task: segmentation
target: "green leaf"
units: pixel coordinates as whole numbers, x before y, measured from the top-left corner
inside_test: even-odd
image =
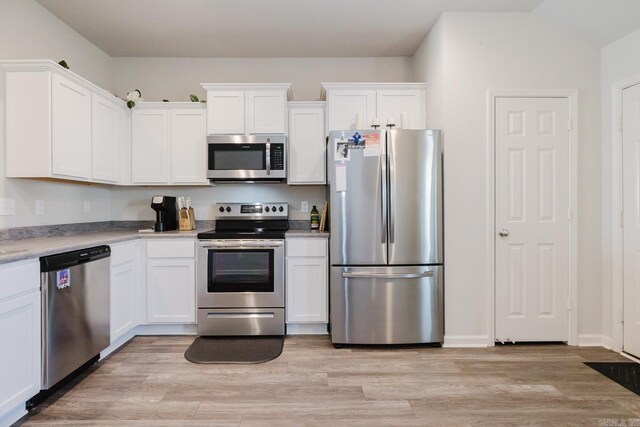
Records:
[[[58,64],[66,69],[69,69],[69,67],[65,60],[61,60]]]
[[[191,102],[199,102],[199,100],[197,96],[192,94],[191,93],[190,98]]]
[[[131,109],[135,106],[135,102],[133,101],[129,101],[127,102],[127,106],[130,110]]]

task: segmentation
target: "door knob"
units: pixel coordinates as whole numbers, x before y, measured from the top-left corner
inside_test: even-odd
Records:
[[[498,233],[501,237],[506,237],[510,235],[509,231],[506,229],[500,229]]]

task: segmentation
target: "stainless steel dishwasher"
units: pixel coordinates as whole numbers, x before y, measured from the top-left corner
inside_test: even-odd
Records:
[[[109,246],[99,246],[86,249],[48,256],[40,257],[42,294],[42,345],[42,390],[47,390],[71,373],[96,356],[110,344],[110,255],[111,251]]]

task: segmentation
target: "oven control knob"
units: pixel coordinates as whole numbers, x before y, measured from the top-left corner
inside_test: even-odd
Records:
[[[226,208],[226,212],[231,212],[231,209],[228,205]]]
[[[220,212],[224,212],[224,210],[225,210],[223,206],[220,206],[219,209]]]
[[[276,212],[276,208],[274,205],[272,208],[273,213],[274,212]]]
[[[283,212],[284,210],[285,209],[281,206],[278,208],[279,212]]]
[[[268,212],[270,211],[270,209],[267,205],[267,207],[265,207],[265,211]]]

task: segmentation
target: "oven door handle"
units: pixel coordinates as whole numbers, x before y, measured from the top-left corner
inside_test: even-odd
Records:
[[[211,242],[201,243],[201,245],[204,249],[225,248],[241,249],[248,248],[275,248],[285,246],[283,241],[270,242],[266,241],[242,241],[240,242]]]

